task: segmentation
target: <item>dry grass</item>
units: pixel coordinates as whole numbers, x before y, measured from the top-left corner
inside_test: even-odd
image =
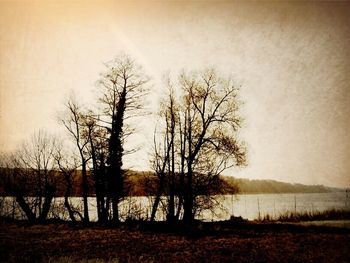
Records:
[[[294,222],[309,221],[330,220],[345,220],[350,219],[350,210],[342,210],[330,209],[332,210],[320,211],[316,211],[294,212],[287,212],[278,216],[279,217],[275,218],[267,214],[259,221],[268,222],[272,222],[276,221],[285,222]]]
[[[200,224],[191,228],[184,226],[170,228],[165,225],[142,225],[136,224],[132,226],[122,225],[116,228],[110,228],[95,226],[86,227],[63,224],[28,225],[10,222],[0,222],[0,262],[7,262],[348,262],[350,247],[350,231],[345,229],[294,226],[277,224],[255,224],[249,223],[235,224],[231,222],[211,223]]]

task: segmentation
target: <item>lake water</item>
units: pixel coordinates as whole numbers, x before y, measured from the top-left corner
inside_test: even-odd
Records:
[[[350,210],[350,196],[343,192],[321,193],[276,194],[252,194],[231,196],[233,195],[218,196],[217,199],[219,206],[213,211],[204,211],[197,216],[197,218],[206,221],[212,221],[225,220],[229,219],[231,215],[238,216],[251,220],[261,218],[267,215],[271,217],[277,217],[282,214],[289,212],[306,212],[323,211],[331,209],[341,209]],[[132,215],[135,218],[141,218],[145,219],[150,217],[151,210],[153,199],[152,197],[127,197],[120,205],[120,211],[121,219],[124,220]],[[18,218],[22,218],[23,214],[11,197],[3,197],[0,201],[0,214]],[[51,215],[51,217],[58,217],[68,219],[68,215],[63,205],[63,198],[55,198]],[[95,198],[89,198],[89,211],[90,219],[94,221],[97,219]],[[72,197],[71,201],[73,205],[81,209],[82,207],[82,198]],[[164,213],[161,212],[162,206],[156,216],[157,220],[165,220]]]
[[[290,212],[306,212],[323,211],[333,209],[341,209],[350,210],[350,196],[347,197],[345,192],[335,192],[333,193],[309,193],[287,194],[261,194],[241,195],[237,195],[236,198],[232,196],[225,196],[222,204],[226,209],[227,213],[222,213],[220,217],[213,217],[212,220],[217,220],[228,219],[231,215],[238,216],[251,220],[261,218],[267,215],[271,216],[275,218],[282,214]]]

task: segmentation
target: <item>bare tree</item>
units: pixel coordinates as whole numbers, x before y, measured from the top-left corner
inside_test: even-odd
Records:
[[[7,166],[11,169],[11,175],[5,184],[9,194],[15,196],[17,203],[30,221],[41,221],[46,219],[50,210],[52,200],[55,194],[57,179],[55,175],[56,165],[54,154],[56,142],[55,138],[42,131],[40,131],[32,136],[31,140],[24,142],[20,148],[12,155]]]
[[[196,197],[193,192],[193,186],[194,176],[200,176],[201,174],[218,175],[226,169],[235,165],[239,166],[244,165],[246,161],[245,148],[243,144],[239,142],[236,135],[242,120],[239,116],[238,113],[240,103],[238,99],[238,89],[233,85],[232,80],[219,77],[214,70],[207,70],[202,73],[184,74],[180,77],[180,83],[184,93],[184,120],[187,124],[187,128],[184,132],[187,140],[187,149],[185,154],[185,158],[187,162],[186,185],[186,192],[184,200],[184,221],[192,221],[194,217],[194,204]]]
[[[152,208],[151,221],[155,220],[155,215],[162,195],[164,194],[168,194],[169,198],[167,212],[167,220],[172,222],[175,218],[175,161],[176,157],[175,146],[175,131],[178,115],[178,110],[176,106],[174,91],[169,82],[169,96],[162,104],[162,108],[160,112],[160,116],[164,121],[165,130],[163,136],[163,143],[157,143],[156,136],[156,131],[154,138],[154,154],[152,164],[158,178],[157,185],[157,193]],[[167,192],[165,192],[165,184],[168,183]]]
[[[81,215],[80,211],[71,204],[70,199],[72,196],[73,186],[74,180],[74,176],[77,172],[77,168],[81,166],[73,155],[69,155],[63,152],[62,146],[61,145],[56,148],[54,156],[57,163],[58,169],[64,178],[65,187],[64,198],[64,205],[68,212],[70,220],[73,222],[77,222],[76,215],[77,215],[81,221],[85,221],[83,215]]]
[[[89,222],[88,203],[89,187],[87,171],[87,165],[90,158],[89,152],[87,148],[89,141],[87,135],[86,119],[85,114],[74,98],[70,98],[66,105],[66,112],[64,117],[59,121],[64,125],[75,144],[79,154],[81,164],[82,174],[82,193],[83,197],[84,217],[84,222]]]
[[[164,136],[164,140],[163,144],[161,144],[157,145],[156,139],[154,137],[154,154],[152,162],[152,165],[157,177],[157,181],[156,194],[152,207],[150,221],[154,221],[162,195],[165,194],[165,185],[167,177],[166,171],[169,161],[171,146],[167,140],[167,136]]]
[[[85,124],[87,128],[87,136],[89,143],[89,151],[91,156],[92,162],[92,171],[95,187],[98,221],[104,223],[108,221],[109,215],[110,205],[111,199],[109,193],[108,195],[109,189],[106,165],[108,153],[108,134],[107,130],[103,127],[97,125],[97,121],[96,116],[95,117],[91,111],[86,117]]]
[[[123,168],[124,142],[126,137],[134,131],[129,129],[126,123],[127,120],[139,114],[143,106],[142,102],[147,91],[145,88],[148,79],[138,65],[126,55],[122,55],[105,64],[106,70],[102,75],[98,83],[101,88],[101,95],[100,100],[104,109],[104,115],[100,121],[104,123],[109,132],[108,155],[107,161],[108,169],[108,176],[109,194],[112,200],[113,218],[114,223],[119,221],[119,212],[118,205],[121,199],[124,195],[124,173]]]

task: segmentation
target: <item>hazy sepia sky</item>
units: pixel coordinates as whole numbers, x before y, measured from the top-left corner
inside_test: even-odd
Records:
[[[175,76],[181,69],[200,69],[206,67],[214,67],[226,74],[232,74],[238,84],[242,85],[241,98],[245,103],[242,113],[246,120],[240,135],[248,144],[249,167],[225,172],[238,177],[264,179],[268,178],[283,181],[346,187],[350,187],[350,2],[270,2],[174,1],[1,1],[0,6],[0,151],[12,151],[20,141],[27,138],[36,130],[42,128],[56,133],[60,130],[55,117],[72,89],[81,102],[88,103],[96,98],[95,83],[103,67],[102,63],[108,61],[121,52],[125,52],[135,58],[152,78],[152,90],[149,101],[155,101],[162,88],[160,81],[162,75],[170,70]],[[137,138],[145,149],[126,159],[126,165],[135,169],[148,169],[149,147],[152,143],[153,126],[145,120]]]

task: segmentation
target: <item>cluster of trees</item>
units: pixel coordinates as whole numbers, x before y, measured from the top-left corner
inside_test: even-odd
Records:
[[[73,143],[76,154],[69,155],[62,144],[42,131],[34,136],[30,142],[24,145],[1,166],[8,167],[2,177],[7,193],[16,197],[17,202],[29,220],[44,220],[47,216],[56,190],[57,180],[63,181],[65,188],[65,205],[72,220],[89,221],[88,199],[92,186],[96,197],[97,216],[100,222],[120,222],[119,204],[127,194],[129,186],[125,181],[126,172],[123,168],[123,156],[134,151],[124,149],[126,138],[134,132],[128,121],[143,112],[143,99],[148,92],[147,86],[149,79],[138,65],[126,55],[122,55],[108,63],[98,82],[100,95],[98,99],[100,107],[96,110],[83,108],[73,97],[66,102],[66,111],[60,121],[67,131]],[[150,220],[154,220],[161,201],[166,196],[167,220],[172,221],[182,219],[187,222],[192,222],[199,211],[211,207],[216,195],[223,193],[225,186],[219,174],[229,167],[245,165],[246,161],[245,147],[237,138],[237,132],[242,121],[238,114],[240,103],[238,99],[238,90],[229,79],[220,77],[214,70],[207,70],[202,72],[181,74],[176,82],[167,81],[168,95],[162,102],[159,117],[160,121],[154,133],[154,154],[151,159],[152,165],[157,178],[154,191],[155,197]],[[72,206],[69,199],[72,194],[74,176],[79,168],[81,171],[81,190],[83,201],[82,212]],[[34,188],[34,196],[28,196],[29,192],[33,193]]]
[[[210,207],[215,196],[224,192],[224,183],[219,176],[224,170],[233,166],[240,166],[246,164],[245,146],[237,140],[236,133],[241,123],[241,119],[238,115],[239,103],[237,90],[230,79],[224,79],[219,77],[214,70],[208,70],[203,72],[190,74],[184,73],[180,75],[178,80],[175,84],[168,80],[168,97],[164,100],[160,114],[163,120],[162,136],[155,137],[155,154],[153,158],[153,166],[159,179],[157,197],[154,203],[151,219],[153,219],[166,182],[169,190],[168,211],[168,220],[172,221],[178,218],[183,209],[183,220],[192,221],[201,209]],[[175,183],[177,178],[179,183]],[[175,94],[177,90],[179,94]]]

